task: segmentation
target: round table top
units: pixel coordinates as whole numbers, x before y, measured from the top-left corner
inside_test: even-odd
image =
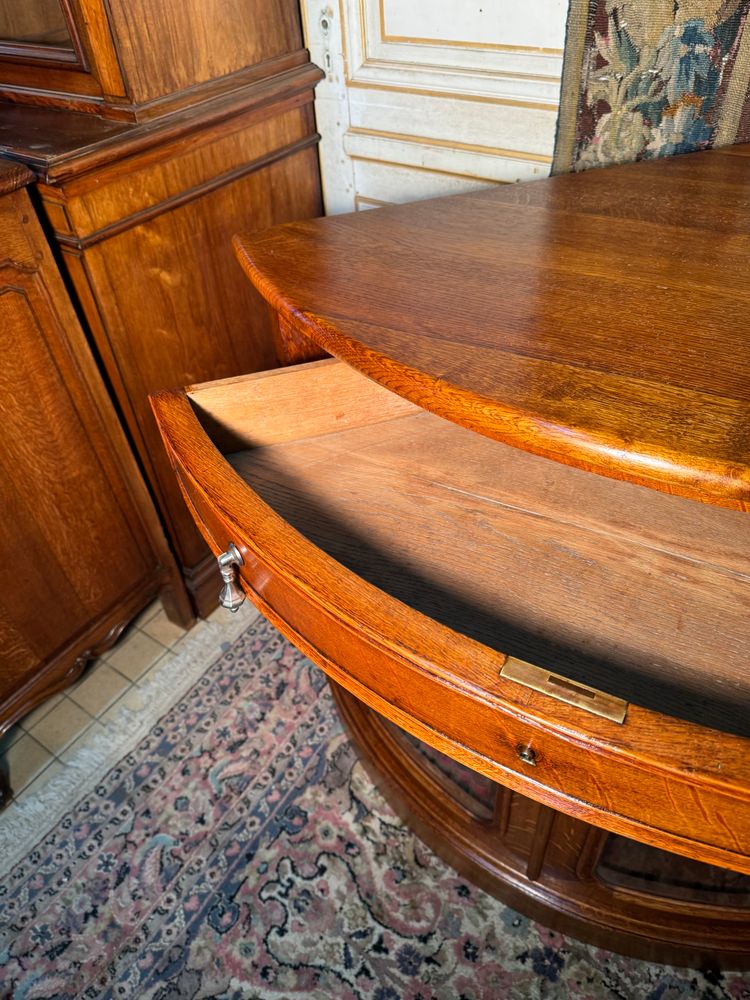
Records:
[[[236,240],[241,262],[260,291],[293,327],[368,376],[423,407],[484,435],[580,468],[725,507],[747,510],[750,500],[750,145],[498,187],[492,190],[292,224]]]

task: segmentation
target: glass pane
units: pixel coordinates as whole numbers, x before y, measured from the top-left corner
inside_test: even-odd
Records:
[[[41,44],[71,50],[73,46],[61,0],[0,0],[0,42],[16,44]]]
[[[439,775],[445,791],[476,815],[480,819],[488,819],[492,818],[497,792],[497,785],[491,780],[428,745],[390,722],[386,721],[388,727],[410,751],[413,757],[436,776]]]
[[[737,873],[676,855],[658,848],[638,843],[620,835],[609,836],[596,873],[600,880],[612,886],[632,889],[658,896],[725,907],[750,907],[750,876]]]

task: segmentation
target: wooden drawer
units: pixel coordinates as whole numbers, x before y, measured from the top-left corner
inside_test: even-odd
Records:
[[[750,682],[746,671],[748,582],[747,530],[743,516],[582,472],[496,443],[425,412],[333,359],[157,395],[152,400],[164,441],[191,511],[215,555],[234,543],[242,555],[241,580],[246,593],[280,630],[343,687],[414,735],[516,791],[612,831],[740,871],[750,871],[750,766],[747,762]],[[528,687],[529,662],[544,670]]]

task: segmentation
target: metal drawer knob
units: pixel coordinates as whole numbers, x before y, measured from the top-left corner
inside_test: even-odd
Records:
[[[518,745],[516,749],[519,758],[525,763],[532,766],[536,766],[537,762],[536,752],[529,746]]]
[[[233,613],[237,612],[245,600],[245,594],[237,582],[237,569],[244,564],[241,554],[234,544],[230,542],[228,549],[217,558],[218,563],[224,585],[219,596],[219,604]]]

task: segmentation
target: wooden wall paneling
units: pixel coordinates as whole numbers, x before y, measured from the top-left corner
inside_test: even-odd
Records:
[[[200,612],[209,612],[217,601],[216,567],[187,512],[172,476],[147,403],[148,393],[163,388],[276,366],[271,320],[264,302],[244,278],[232,252],[231,241],[236,231],[265,228],[278,222],[320,214],[321,208],[314,126],[309,93],[250,116],[241,116],[127,160],[127,171],[120,162],[66,182],[61,187],[41,186],[51,221],[66,224],[67,231],[58,233],[72,278],[112,384],[158,498],[181,565]]]
[[[317,93],[316,106],[322,134],[321,161],[327,212],[334,213],[473,189],[489,184],[542,177],[548,173],[554,139],[566,5],[558,0],[536,0],[520,9],[494,0],[470,12],[455,0],[436,0],[416,5],[392,3],[387,0],[304,0],[305,33],[313,58],[327,74]]]
[[[144,486],[136,470],[26,193],[20,190],[0,200],[0,339],[4,362],[0,371],[0,406],[4,434],[0,446],[0,584],[3,645],[0,655],[0,730],[83,670],[87,657],[113,640],[133,615],[161,590],[174,617],[187,623],[191,612]]]

